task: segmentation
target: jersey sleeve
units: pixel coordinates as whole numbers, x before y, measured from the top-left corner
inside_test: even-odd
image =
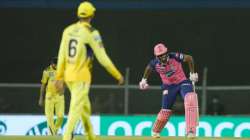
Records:
[[[65,47],[66,48],[65,40],[66,42],[65,38],[66,39],[64,35],[64,32],[63,34],[59,50],[58,57],[57,67],[56,76],[56,80],[63,80],[64,75],[65,63],[65,58],[66,56],[65,57],[66,52],[64,51],[66,51]]]
[[[182,62],[184,61],[184,54],[180,53],[171,52],[170,54],[169,52],[169,57],[172,58],[176,59],[177,61]]]
[[[48,74],[46,70],[44,70],[43,73],[41,81],[42,84],[47,84],[49,78]]]
[[[148,66],[153,70],[155,70],[155,66],[157,63],[157,59],[153,59],[149,62]]]
[[[94,30],[90,35],[89,42],[92,49],[99,63],[116,79],[119,80],[122,76],[121,74],[112,62],[108,55],[107,54],[103,45],[100,33],[96,30]]]

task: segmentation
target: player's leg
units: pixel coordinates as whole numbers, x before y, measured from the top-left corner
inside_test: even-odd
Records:
[[[158,138],[160,137],[160,133],[168,121],[172,113],[172,107],[176,99],[177,91],[178,91],[177,87],[170,87],[172,88],[165,89],[163,90],[162,103],[162,108],[158,114],[155,122],[153,126],[152,135],[154,138]]]
[[[184,100],[185,108],[186,127],[186,132],[188,137],[195,137],[196,135],[196,129],[198,122],[197,123],[198,119],[198,103],[197,94],[193,92],[188,92],[190,93],[187,93]]]
[[[152,136],[155,138],[159,138],[160,137],[160,133],[168,121],[172,113],[172,111],[167,109],[161,109],[157,116],[157,118],[153,126]]]
[[[53,135],[55,135],[55,131],[54,118],[54,102],[52,97],[46,97],[45,102],[45,113],[47,120],[47,122],[48,134]]]
[[[85,101],[84,107],[82,108],[84,108],[83,112],[81,116],[83,124],[85,129],[85,133],[88,139],[89,140],[93,140],[95,139],[95,135],[93,131],[93,129],[90,118],[91,114],[91,106],[88,96],[87,99]]]
[[[198,101],[197,94],[193,92],[192,82],[186,82],[181,85],[181,94],[184,99],[185,112],[186,128],[186,135],[191,138],[194,138],[196,135],[196,129],[198,122],[198,115],[199,117],[198,110]]]
[[[60,95],[56,97],[57,99],[57,101],[55,105],[55,112],[57,117],[55,125],[55,132],[57,133],[58,131],[61,127],[64,119],[64,115],[65,105],[64,96],[62,95]]]
[[[90,88],[89,84],[87,84],[83,82],[68,82],[67,84],[70,90],[71,94],[70,108],[68,116],[68,119],[66,124],[66,128],[65,132],[63,136],[63,140],[72,140],[73,138],[73,131],[77,122],[80,118],[81,114],[82,116],[83,110],[84,102],[87,96],[88,96],[89,86]]]

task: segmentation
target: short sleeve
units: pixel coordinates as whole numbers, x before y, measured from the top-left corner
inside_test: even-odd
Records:
[[[90,38],[93,38],[92,42],[91,40],[92,44],[94,44],[96,46],[100,47],[104,47],[103,43],[102,38],[98,30],[94,30],[91,35],[93,36]]]
[[[43,84],[47,84],[48,79],[49,77],[47,71],[45,71],[44,69],[42,78],[41,83]]]
[[[171,52],[170,54],[169,52],[169,57],[172,58],[176,59],[177,61],[182,62],[184,61],[184,54],[180,53]]]
[[[149,63],[148,65],[151,69],[155,70],[155,67],[158,62],[158,60],[156,59],[152,59]]]

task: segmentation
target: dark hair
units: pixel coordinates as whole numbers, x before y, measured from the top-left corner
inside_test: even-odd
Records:
[[[52,58],[50,63],[53,64],[57,64],[57,59],[58,61],[57,57],[54,57]]]

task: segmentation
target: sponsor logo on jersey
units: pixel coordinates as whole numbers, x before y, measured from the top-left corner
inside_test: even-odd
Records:
[[[185,59],[184,58],[184,55],[180,53],[176,53],[175,57],[176,55],[176,59],[177,58],[181,60]]]
[[[165,75],[167,76],[165,77],[170,77],[176,72],[173,70],[169,70],[171,71],[167,71]]]
[[[169,77],[170,77],[175,73],[175,69],[173,65],[171,63],[170,65],[170,70],[166,72],[166,76]]]
[[[182,54],[181,53],[179,57],[182,61],[184,59],[184,55]]]
[[[55,72],[51,71],[49,73],[49,77],[54,77],[55,76]]]
[[[102,42],[101,36],[99,35],[95,35],[94,38],[94,40],[98,42]]]

